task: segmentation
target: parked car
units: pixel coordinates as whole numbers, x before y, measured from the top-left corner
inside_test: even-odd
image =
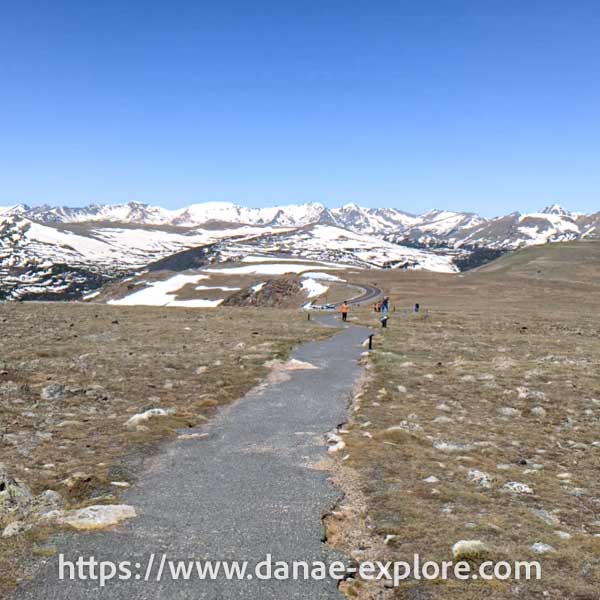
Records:
[[[335,305],[331,304],[322,305],[314,304],[310,306],[310,309],[315,310],[332,311],[336,309]]]

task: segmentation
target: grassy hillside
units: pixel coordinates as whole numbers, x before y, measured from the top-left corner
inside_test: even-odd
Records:
[[[425,560],[452,560],[452,547],[458,540],[479,540],[486,545],[485,557],[497,560],[540,560],[542,567],[542,581],[411,582],[379,593],[355,582],[348,592],[362,598],[449,600],[503,600],[515,596],[531,600],[543,597],[591,600],[597,597],[600,578],[600,483],[597,476],[600,447],[598,428],[600,416],[600,334],[597,318],[600,308],[600,289],[591,275],[598,272],[599,243],[578,243],[530,248],[506,257],[473,273],[455,276],[393,272],[364,274],[391,296],[393,308],[387,330],[380,329],[377,317],[371,310],[354,311],[354,317],[377,328],[373,352],[367,360],[367,378],[354,403],[351,420],[345,427],[346,459],[337,466],[349,488],[344,504],[331,520],[329,539],[361,559],[410,560],[415,552]],[[544,554],[535,554],[537,542],[552,547]],[[418,315],[407,312],[415,301],[424,308]],[[527,486],[521,494],[511,489],[511,481]]]
[[[537,279],[544,279],[568,281],[573,282],[596,283],[600,282],[600,241],[581,241],[580,242],[556,243],[539,246],[534,246],[510,253],[475,270],[474,273],[485,274],[498,274],[514,276],[524,276]]]

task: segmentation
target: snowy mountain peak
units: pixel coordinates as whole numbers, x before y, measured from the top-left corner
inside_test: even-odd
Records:
[[[8,206],[4,206],[0,207],[0,216],[24,215],[32,209],[24,204],[18,204],[16,205]]]
[[[567,216],[567,217],[571,216],[571,213],[558,204],[552,204],[545,207],[541,212],[543,214],[548,214],[562,216]]]

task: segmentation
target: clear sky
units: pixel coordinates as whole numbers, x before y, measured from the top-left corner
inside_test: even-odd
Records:
[[[348,202],[420,212],[432,207],[477,211],[487,215],[533,210],[555,201],[572,210],[600,211],[600,3],[596,0],[428,0],[424,1],[164,0],[22,0],[3,3],[0,24],[0,206],[19,202],[82,205],[91,202],[144,201],[174,208],[195,202],[225,200],[253,206],[314,201],[333,206]]]

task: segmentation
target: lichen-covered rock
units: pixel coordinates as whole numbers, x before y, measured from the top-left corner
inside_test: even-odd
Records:
[[[509,481],[503,486],[503,490],[510,493],[522,495],[525,494],[533,494],[534,492],[532,488],[526,484],[519,482],[513,481]]]
[[[488,553],[488,549],[485,543],[480,540],[460,540],[453,545],[452,550],[453,557],[457,560],[475,560],[483,557]]]
[[[53,490],[46,490],[32,499],[27,508],[29,513],[33,513],[37,515],[42,515],[52,511],[63,507],[64,501],[61,495],[57,492]]]
[[[493,476],[485,472],[475,469],[471,469],[468,473],[468,480],[472,483],[480,487],[485,488],[492,488]]]
[[[116,525],[124,520],[136,517],[137,515],[135,509],[131,505],[94,505],[82,509],[64,512],[60,512],[56,514],[56,523],[67,525],[79,530],[97,530],[107,528]]]
[[[8,538],[23,534],[24,533],[32,528],[32,525],[19,520],[12,522],[5,527],[2,533],[2,538]]]
[[[93,477],[87,473],[77,471],[61,482],[68,488],[71,489],[81,485],[81,483],[85,483],[89,482]]]
[[[61,399],[65,397],[65,386],[56,383],[52,383],[44,388],[41,393],[42,399],[47,400],[54,400]]]
[[[158,417],[165,417],[172,413],[170,411],[160,408],[152,408],[144,412],[133,415],[125,424],[128,429],[135,429],[139,426],[147,422],[151,419]]]
[[[555,514],[550,512],[543,509],[536,509],[531,509],[532,514],[533,514],[547,524],[551,526],[558,526],[560,523],[560,518]]]
[[[513,407],[506,406],[498,409],[499,414],[502,416],[507,417],[511,417],[520,416],[521,412],[521,411]]]
[[[547,412],[542,406],[536,406],[531,409],[531,413],[536,416],[541,417],[542,417],[546,416]]]
[[[433,443],[433,447],[438,450],[445,452],[461,452],[459,451],[468,452],[474,448],[469,444],[458,443],[450,441],[441,440]]]
[[[24,509],[31,501],[33,497],[32,493],[24,483],[10,476],[7,472],[4,466],[0,464],[0,521],[4,520],[9,515]]]
[[[547,554],[556,552],[555,548],[548,544],[543,543],[539,542],[535,542],[531,547],[532,551],[537,554]]]

